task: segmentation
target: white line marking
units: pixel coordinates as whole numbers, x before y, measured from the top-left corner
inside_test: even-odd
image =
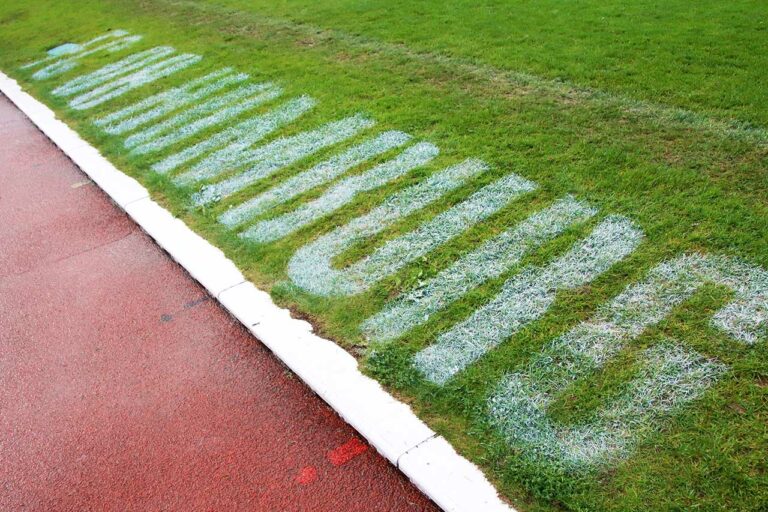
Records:
[[[225,129],[205,140],[188,147],[152,165],[152,170],[161,174],[165,174],[217,147],[227,144],[229,145],[205,159],[188,171],[178,176],[176,182],[180,184],[188,184],[201,180],[213,177],[225,171],[224,165],[233,161],[237,161],[237,155],[244,151],[250,146],[281,126],[293,121],[314,107],[317,103],[312,97],[302,96],[285,103],[264,114],[247,119],[234,126]]]
[[[177,109],[205,98],[230,85],[241,82],[247,79],[249,75],[242,73],[234,73],[231,68],[223,68],[199,78],[187,84],[164,91],[124,108],[95,120],[94,124],[100,127],[109,134],[116,135],[132,131],[143,125],[166,115]]]
[[[302,172],[288,179],[284,182],[229,210],[218,218],[219,222],[231,228],[243,223],[261,214],[302,194],[327,183],[351,169],[385,152],[401,146],[412,138],[408,135],[399,131],[388,131],[338,154],[308,170]]]
[[[554,301],[558,290],[570,289],[587,284],[633,251],[642,239],[642,232],[624,217],[610,216],[596,227],[591,234],[561,257],[545,267],[529,267],[506,282],[500,293],[491,301],[476,311],[467,319],[440,336],[435,344],[425,348],[414,356],[414,365],[429,381],[441,385],[528,324],[542,317]]]
[[[541,366],[557,364],[557,359],[537,359],[525,373],[506,376],[488,402],[492,420],[513,446],[523,446],[529,458],[549,461],[571,470],[608,463],[625,455],[640,438],[657,429],[662,421],[684,405],[696,399],[727,370],[724,365],[704,358],[696,352],[687,350],[675,344],[664,343],[645,351],[641,357],[639,374],[627,384],[625,391],[598,410],[589,422],[570,427],[553,422],[546,416],[546,409],[553,399],[550,390],[552,386],[546,381],[552,372]],[[584,369],[594,369],[593,361],[586,360]]]
[[[428,321],[430,315],[445,308],[468,292],[490,279],[496,278],[516,265],[528,253],[559,234],[570,226],[586,220],[596,214],[596,210],[568,195],[543,211],[536,213],[516,226],[487,241],[479,248],[467,254],[451,266],[432,278],[387,304],[381,311],[364,322],[360,328],[368,339],[377,342],[391,341],[411,329]]]
[[[329,123],[314,130],[305,132],[294,136],[280,139],[259,148],[243,153],[242,165],[255,164],[244,172],[226,180],[215,184],[206,186],[192,198],[193,204],[200,206],[221,200],[272,174],[280,169],[297,161],[307,157],[326,147],[336,144],[352,137],[361,131],[374,125],[373,121],[360,114]]]
[[[71,100],[69,104],[73,109],[84,110],[93,107],[120,96],[134,89],[175,73],[201,60],[200,55],[188,54],[182,54],[167,59],[146,67],[126,76],[120,77],[99,87],[83,93]]]
[[[53,94],[59,96],[70,96],[83,91],[94,88],[108,82],[117,77],[142,68],[171,54],[175,53],[175,49],[168,46],[159,46],[140,52],[134,53],[114,63],[106,65],[99,69],[90,73],[76,77],[53,89]]]
[[[312,293],[323,295],[353,295],[363,292],[382,279],[394,273],[416,259],[428,253],[464,231],[471,226],[489,217],[513,200],[536,188],[534,184],[514,174],[509,174],[484,187],[459,204],[441,213],[412,231],[386,243],[370,255],[344,269],[338,270],[332,267],[329,260],[326,267],[314,266],[316,272],[311,285]]]
[[[267,243],[281,238],[321,218],[351,202],[360,193],[373,190],[386,184],[416,168],[426,165],[439,153],[438,148],[430,143],[420,143],[408,148],[399,155],[360,174],[346,178],[316,199],[300,206],[295,210],[275,218],[261,222],[241,234],[242,238],[261,243]]]
[[[281,94],[282,90],[269,83],[245,85],[222,95],[213,97],[202,103],[181,112],[164,121],[151,126],[126,138],[123,144],[129,148],[133,148],[132,153],[137,154],[144,154],[160,150],[177,143],[206,129],[235,117],[240,114],[276,98]]]
[[[426,179],[390,196],[381,204],[365,215],[355,218],[347,224],[309,243],[298,250],[291,259],[288,266],[288,274],[295,285],[311,293],[324,294],[329,287],[317,280],[318,276],[329,275],[332,258],[356,242],[361,241],[373,235],[402,218],[424,207],[440,198],[446,193],[459,187],[469,179],[486,171],[486,164],[478,160],[471,159],[431,175]]]

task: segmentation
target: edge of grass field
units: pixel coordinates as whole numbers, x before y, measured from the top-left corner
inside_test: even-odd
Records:
[[[160,246],[196,280],[233,316],[385,457],[401,471],[425,494],[446,512],[512,511],[478,467],[457,453],[446,439],[436,434],[411,411],[410,407],[391,396],[377,382],[361,373],[355,358],[333,342],[315,335],[309,323],[291,317],[290,312],[275,305],[270,296],[249,282],[223,252],[195,233],[182,221],[151,199],[146,188],[116,168],[91,145],[55,116],[52,110],[22,90],[18,83],[0,71],[0,91],[13,103]]]

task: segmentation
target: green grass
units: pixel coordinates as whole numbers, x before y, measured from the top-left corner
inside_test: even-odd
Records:
[[[723,289],[708,287],[643,336],[594,380],[579,383],[553,406],[553,415],[564,420],[582,419],[633,375],[636,354],[665,335],[730,366],[730,373],[700,399],[639,445],[632,455],[608,469],[576,475],[531,462],[500,439],[486,419],[485,399],[501,375],[526,361],[555,336],[568,330],[659,262],[685,251],[729,254],[768,268],[768,143],[766,3],[758,2],[571,2],[481,2],[323,1],[268,2],[263,0],[60,2],[34,0],[0,5],[0,68],[20,81],[109,156],[117,166],[143,181],[160,201],[227,253],[256,284],[270,291],[278,302],[311,319],[320,332],[362,356],[365,368],[404,400],[469,458],[480,464],[499,489],[521,510],[761,510],[768,501],[768,349],[765,342],[747,348],[709,326],[709,317],[730,297]],[[442,153],[431,166],[357,199],[351,205],[279,242],[263,246],[246,244],[214,221],[225,208],[336,152],[335,148],[285,170],[221,205],[195,211],[189,205],[189,192],[146,170],[157,157],[131,157],[116,137],[107,136],[90,123],[94,117],[225,64],[283,85],[287,96],[308,93],[319,100],[319,108],[280,133],[291,134],[361,110],[377,119],[377,129],[399,129],[439,145]],[[395,295],[449,265],[473,246],[569,192],[609,213],[630,216],[647,236],[636,252],[586,287],[561,294],[546,316],[520,332],[441,389],[424,382],[409,366],[411,355],[495,295],[510,273],[479,288],[370,359],[358,326]],[[489,174],[340,256],[338,264],[354,261],[384,241],[405,232],[462,199],[493,178],[514,171],[540,184],[539,189],[357,297],[329,299],[309,296],[288,283],[285,266],[294,252],[308,241],[369,210],[389,194],[438,169],[468,157],[480,157],[494,166]],[[34,82],[19,67],[60,42],[87,40],[109,28],[121,28],[146,36],[141,48],[164,43],[205,56],[201,65],[86,112],[75,112],[51,93],[53,85],[110,61],[95,55],[81,68],[52,81]],[[522,262],[546,263],[589,232],[595,221],[570,230]],[[285,212],[318,193],[309,193],[275,210]]]

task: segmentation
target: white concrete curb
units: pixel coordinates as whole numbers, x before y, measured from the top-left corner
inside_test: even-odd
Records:
[[[0,91],[4,94],[164,249],[222,304],[232,314],[387,459],[398,467],[420,489],[446,512],[512,511],[510,507],[501,501],[495,489],[478,468],[456,453],[445,439],[438,436],[413,414],[409,407],[392,397],[375,381],[360,373],[356,359],[334,343],[313,334],[310,323],[292,318],[287,310],[277,307],[268,295],[246,280],[234,264],[220,250],[192,231],[179,219],[150,199],[148,191],[135,180],[118,170],[92,146],[56,117],[53,111],[23,91],[16,82],[0,72]]]

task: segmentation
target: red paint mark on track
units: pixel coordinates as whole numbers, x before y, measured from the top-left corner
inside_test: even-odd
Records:
[[[316,481],[318,477],[318,473],[316,468],[312,466],[308,466],[301,469],[296,479],[297,483],[303,485],[307,485],[312,483]]]
[[[328,453],[327,458],[333,465],[338,466],[345,464],[354,458],[368,450],[368,445],[364,443],[359,439],[355,437]]]
[[[0,95],[0,294],[0,511],[165,510],[169,511],[346,512],[437,510],[399,472],[376,453],[316,477],[330,447],[342,445],[357,434],[296,378],[291,377],[273,355],[213,301],[200,301],[204,291],[95,187],[71,188],[86,178],[22,115]],[[168,313],[173,321],[160,321]],[[346,448],[348,455],[360,449]]]

